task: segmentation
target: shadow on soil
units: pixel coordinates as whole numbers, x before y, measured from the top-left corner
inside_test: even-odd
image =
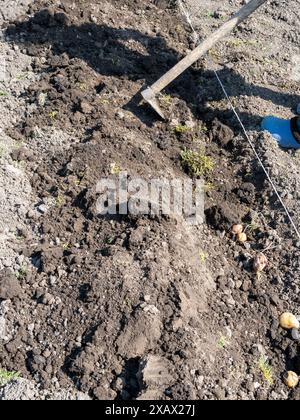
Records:
[[[62,13],[51,13],[48,9],[37,12],[32,18],[23,22],[15,22],[6,29],[6,35],[10,40],[27,47],[29,54],[36,56],[41,56],[41,48],[46,51],[48,56],[56,57],[57,61],[66,54],[70,58],[77,58],[84,61],[97,72],[102,75],[122,78],[133,81],[139,81],[145,85],[150,85],[175,64],[181,58],[176,51],[168,47],[165,39],[161,36],[152,37],[133,29],[121,29],[90,23],[86,23],[79,26],[71,25],[66,14]],[[234,120],[231,112],[226,113],[215,111],[211,114],[206,107],[207,98],[217,101],[223,99],[223,93],[219,88],[213,72],[200,69],[193,67],[176,80],[168,89],[168,93],[179,97],[186,102],[197,117],[207,121],[217,117],[222,120],[229,120],[234,126]],[[231,95],[236,96],[240,94],[259,97],[290,108],[300,100],[297,95],[275,92],[270,89],[249,84],[239,75],[231,69],[224,68],[219,73],[221,78],[225,83]],[[126,106],[139,117],[145,124],[151,125],[157,118],[156,114],[149,112],[149,108],[145,106],[140,106],[141,97],[137,93]],[[243,120],[255,127],[260,126],[261,116],[242,113]],[[51,59],[48,70],[53,70],[55,60]]]

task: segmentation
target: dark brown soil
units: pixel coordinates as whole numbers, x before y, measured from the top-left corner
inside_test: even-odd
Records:
[[[29,104],[38,104],[15,130],[15,137],[22,140],[28,153],[16,155],[15,159],[24,160],[35,191],[42,201],[52,199],[55,204],[44,215],[28,215],[28,229],[36,232],[40,241],[25,237],[19,252],[31,258],[33,265],[20,278],[24,294],[13,293],[13,304],[17,318],[11,321],[15,332],[13,340],[0,349],[0,365],[9,370],[20,371],[23,376],[36,379],[47,388],[56,377],[61,386],[72,384],[97,399],[134,399],[138,397],[164,399],[216,399],[271,398],[272,392],[287,392],[280,377],[288,366],[299,372],[299,345],[278,329],[278,314],[299,304],[299,298],[290,287],[291,278],[287,268],[291,251],[298,262],[300,254],[290,238],[285,218],[275,202],[269,202],[270,189],[254,160],[250,149],[237,138],[238,127],[232,115],[206,107],[207,98],[219,100],[221,93],[211,72],[206,71],[202,62],[191,69],[172,85],[168,92],[173,98],[171,104],[161,99],[169,120],[163,123],[144,105],[139,105],[141,88],[154,81],[193,46],[189,32],[174,6],[166,6],[167,2],[114,0],[97,2],[64,0],[60,2],[37,0],[23,19],[7,27],[7,35],[35,58],[35,70],[41,77],[27,92]],[[206,153],[216,161],[216,168],[208,182],[215,187],[207,193],[206,206],[207,225],[192,228],[180,218],[119,216],[99,217],[96,211],[96,186],[98,179],[111,175],[111,164],[115,163],[132,177],[186,177],[180,158],[181,149],[207,145]],[[34,150],[36,127],[52,126],[68,133],[75,142],[62,152],[37,155]],[[270,261],[267,271],[259,281],[252,271],[253,257],[270,242],[280,247],[266,252]],[[231,225],[242,221],[249,226],[250,248],[236,243],[230,233]],[[259,368],[262,347],[266,349],[271,361],[275,383],[271,386],[265,382]],[[172,118],[182,122],[195,121],[195,127],[187,133],[177,135],[171,125]],[[267,207],[274,212],[274,218],[261,218],[259,226],[253,228],[257,217]],[[153,380],[151,356],[157,357],[153,370],[164,372]],[[274,229],[285,239],[284,246],[274,234]],[[290,301],[278,298],[283,288]],[[27,330],[30,323],[37,324],[32,333]],[[149,377],[141,380],[146,365]],[[41,94],[46,94],[46,102],[40,105]],[[297,392],[289,398],[300,398]],[[206,87],[199,92],[199,84]]]

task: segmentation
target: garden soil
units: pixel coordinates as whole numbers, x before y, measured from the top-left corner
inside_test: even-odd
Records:
[[[1,154],[1,219],[0,326],[0,369],[21,373],[21,392],[27,379],[36,391],[30,398],[53,398],[70,399],[83,398],[120,400],[149,399],[287,400],[300,398],[300,388],[290,392],[282,380],[286,370],[300,371],[299,341],[278,327],[279,315],[287,310],[299,315],[300,243],[229,107],[213,71],[217,69],[259,153],[299,227],[299,153],[280,150],[275,142],[260,130],[260,120],[269,113],[290,118],[300,99],[300,79],[299,8],[296,1],[271,1],[171,85],[159,99],[168,119],[162,122],[146,104],[140,103],[140,90],[158,78],[196,45],[195,37],[176,2],[140,0],[62,1],[38,0],[23,3],[13,16],[3,5],[1,52],[8,62],[7,79],[2,83],[0,103],[4,114],[1,141],[4,145]],[[117,178],[120,171],[127,173],[128,179],[141,178],[148,180],[160,178],[187,180],[190,174],[182,161],[182,150],[200,151],[214,166],[205,179],[205,224],[193,226],[183,217],[134,215],[102,216],[97,212],[98,182],[103,178]],[[187,0],[185,5],[201,38],[205,37],[242,5],[242,1],[220,2]],[[258,277],[253,271],[253,260],[261,251],[268,257],[268,268]],[[238,243],[230,230],[235,223],[243,223],[248,237],[247,244]],[[11,392],[11,383],[0,391],[1,399],[20,399],[20,392]],[[69,390],[67,394],[55,394],[54,390]]]

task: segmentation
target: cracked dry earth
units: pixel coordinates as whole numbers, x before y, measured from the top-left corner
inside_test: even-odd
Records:
[[[139,105],[139,91],[146,84],[153,82],[195,46],[195,40],[175,2],[142,0],[68,1],[37,0],[33,2],[1,2],[2,29],[1,48],[2,64],[0,110],[1,119],[0,246],[0,368],[20,373],[21,378],[0,387],[0,399],[209,399],[260,400],[299,399],[299,389],[289,391],[281,378],[288,368],[300,373],[299,342],[278,327],[279,315],[286,309],[299,315],[299,246],[286,219],[222,95],[208,60],[203,59],[176,81],[161,99],[168,118],[166,122],[159,121],[146,106]],[[260,132],[259,123],[263,116],[272,113],[288,117],[299,100],[299,89],[295,64],[299,56],[299,9],[295,1],[271,1],[212,52],[211,56],[230,92],[265,163],[272,173],[298,224],[298,153],[281,151],[269,136]],[[135,216],[100,217],[96,210],[98,180],[119,168],[128,172],[128,177],[188,179],[180,157],[183,149],[203,149],[215,163],[215,168],[206,181],[209,186],[205,202],[206,224],[192,227],[183,218]],[[240,7],[243,2],[202,2],[198,8],[192,0],[185,3],[202,38]],[[252,269],[254,256],[265,249],[269,264],[262,276],[257,279]],[[232,225],[239,222],[248,226],[249,242],[238,244],[230,233]],[[190,128],[181,133],[173,128],[184,123]],[[262,362],[272,370],[272,382],[262,367]]]

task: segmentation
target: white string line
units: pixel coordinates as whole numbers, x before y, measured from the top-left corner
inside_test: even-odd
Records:
[[[268,171],[265,167],[262,160],[259,155],[237,111],[234,106],[226,89],[217,71],[214,68],[213,71],[229,104],[231,109],[236,117],[251,148],[255,155],[267,178],[271,186],[284,210],[287,216],[299,239],[300,239],[300,232],[297,227],[292,217],[279,192]],[[181,0],[177,0],[182,11],[196,38],[197,43],[200,43],[200,38],[191,20],[191,18],[188,12],[185,8]],[[210,62],[213,64],[211,58],[209,57]]]

